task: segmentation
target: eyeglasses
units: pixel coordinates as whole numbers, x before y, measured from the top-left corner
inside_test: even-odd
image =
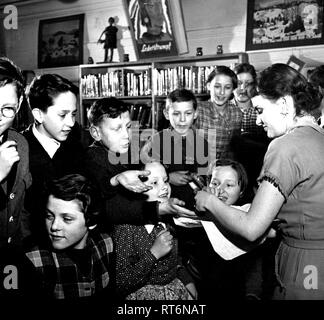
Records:
[[[1,108],[0,109],[1,115],[7,118],[12,118],[16,115],[17,111],[17,107],[13,106],[6,106]]]

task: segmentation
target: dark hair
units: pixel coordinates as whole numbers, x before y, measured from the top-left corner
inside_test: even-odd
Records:
[[[96,195],[98,194],[93,186],[88,179],[81,175],[77,174],[71,174],[62,177],[58,179],[48,182],[46,189],[47,199],[51,195],[59,199],[66,201],[79,200],[81,204],[81,210],[83,211],[87,227],[95,224],[98,217],[99,200]]]
[[[255,83],[257,82],[257,75],[254,66],[248,63],[242,63],[235,66],[234,71],[236,74],[237,75],[241,73],[248,73],[252,76]]]
[[[113,23],[115,22],[115,19],[112,17],[111,16],[108,20],[109,24],[110,22]]]
[[[308,82],[306,78],[296,70],[286,64],[277,63],[265,69],[261,74],[258,87],[259,93],[268,99],[275,101],[282,97],[288,95],[292,96],[296,112],[297,117],[305,112],[311,114],[318,110],[322,97],[318,89]]]
[[[168,100],[172,103],[177,102],[185,102],[192,101],[194,110],[198,109],[197,108],[197,100],[193,92],[189,90],[185,89],[176,89],[174,90],[168,94],[167,99]]]
[[[240,187],[242,195],[246,191],[248,184],[248,177],[245,169],[243,165],[240,163],[236,161],[229,159],[217,159],[210,163],[210,164],[208,168],[208,183],[209,185],[213,169],[217,167],[229,166],[235,170],[238,176],[238,183]]]
[[[12,61],[6,57],[0,57],[0,87],[2,87],[6,85],[7,84],[13,84],[16,88],[18,99],[22,96],[24,96],[25,80],[22,73],[21,69]]]
[[[43,111],[46,111],[49,106],[53,105],[53,101],[60,93],[70,92],[77,96],[79,91],[77,86],[65,78],[56,74],[44,74],[39,76],[35,77],[31,83],[27,93],[27,96],[31,109],[38,108]]]
[[[231,78],[232,79],[233,89],[236,89],[237,87],[237,77],[234,71],[230,69],[230,68],[226,66],[220,65],[221,66],[216,66],[212,72],[209,75],[207,79],[207,83],[209,83],[218,75],[222,74],[227,76]]]
[[[309,82],[313,84],[314,86],[318,87],[318,86],[324,89],[324,65],[321,65],[312,70],[309,76]]]
[[[93,103],[87,114],[90,125],[92,125],[96,126],[101,122],[104,117],[112,118],[116,118],[122,114],[123,113],[129,111],[129,106],[127,105],[122,101],[118,99],[113,97],[108,97],[110,98],[103,98],[98,100]]]

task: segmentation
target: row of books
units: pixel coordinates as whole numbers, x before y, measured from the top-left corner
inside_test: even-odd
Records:
[[[101,73],[84,75],[81,79],[81,90],[83,98],[93,98],[113,96],[148,96],[152,94],[152,90],[155,95],[161,96],[166,95],[177,88],[185,88],[190,90],[197,94],[203,94],[207,92],[206,83],[209,75],[216,66],[212,65],[210,66],[179,66],[167,68],[159,68],[139,70],[140,69],[118,69],[102,74]],[[236,63],[232,63],[229,68],[234,68]]]
[[[140,129],[143,129],[152,128],[153,109],[149,105],[143,104],[132,104],[130,110],[130,117],[133,121],[137,121]]]
[[[206,83],[209,75],[215,67],[213,66],[179,66],[174,68],[160,69],[154,69],[155,74],[153,86],[153,89],[156,95],[166,95],[170,92],[178,88],[185,88],[190,90],[196,94],[202,94],[207,92]]]
[[[115,96],[122,96],[123,94],[121,83],[122,76],[121,75],[121,70],[115,70],[117,71],[109,72],[102,74],[101,73],[94,75],[90,74],[82,77],[81,80],[81,93],[83,97],[88,98],[104,97]]]
[[[151,76],[151,70],[140,70],[142,71],[135,70],[123,69],[121,70],[116,70],[102,74],[92,74],[86,75],[81,78],[81,93],[84,98],[109,97],[110,96],[143,96],[150,95],[152,91]]]
[[[81,79],[81,93],[84,98],[91,98],[115,96],[148,96],[152,94],[152,73],[150,69],[142,70],[120,69],[101,74],[102,73],[85,75]],[[196,94],[206,93],[206,81],[210,73],[214,68],[214,66],[205,66],[201,67],[193,66],[176,66],[178,67],[163,69],[153,69],[154,77],[153,90],[154,94],[162,96],[167,94],[177,88],[181,87],[191,90]]]

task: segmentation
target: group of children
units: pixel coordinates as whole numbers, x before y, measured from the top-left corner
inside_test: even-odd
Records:
[[[90,133],[94,141],[87,149],[81,143],[75,117],[77,109],[77,89],[71,82],[60,76],[47,74],[34,78],[27,91],[27,98],[34,117],[34,122],[22,135],[10,128],[24,95],[24,83],[19,68],[3,57],[0,61],[0,199],[0,249],[27,257],[33,266],[34,291],[39,295],[61,299],[106,295],[132,300],[149,299],[182,300],[208,298],[207,286],[213,285],[217,297],[222,297],[222,290],[226,287],[224,274],[237,277],[230,261],[225,262],[213,251],[199,220],[209,218],[195,213],[194,192],[190,185],[197,173],[204,175],[211,192],[228,205],[233,205],[242,197],[247,185],[247,177],[243,167],[233,160],[211,162],[209,145],[206,139],[194,125],[198,112],[196,98],[190,90],[178,89],[169,94],[164,112],[171,126],[151,137],[137,155],[133,155],[131,145],[132,123],[128,106],[116,98],[105,98],[95,101],[89,111]],[[187,225],[178,222],[180,216],[196,221]],[[227,103],[232,95],[227,93],[226,99],[218,97],[220,104]],[[218,260],[216,264],[210,262],[209,258]],[[220,75],[227,81],[226,74]],[[216,286],[218,282],[225,286]],[[212,270],[206,266],[217,268]]]

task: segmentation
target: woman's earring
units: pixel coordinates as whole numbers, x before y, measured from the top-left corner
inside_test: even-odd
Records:
[[[282,104],[282,106],[281,115],[286,116],[288,115],[288,110],[287,105],[285,99]]]

